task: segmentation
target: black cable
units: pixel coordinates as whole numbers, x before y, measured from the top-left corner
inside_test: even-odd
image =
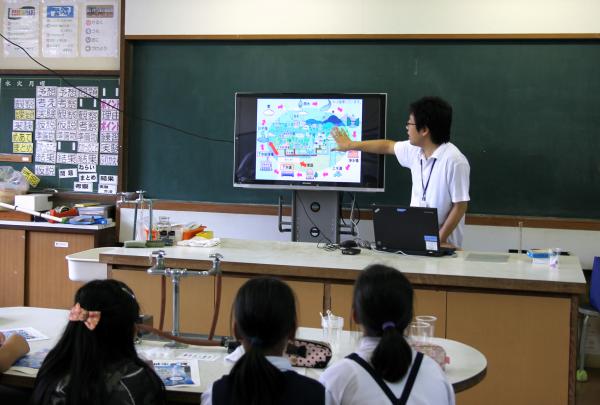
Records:
[[[361,220],[361,213],[360,208],[358,203],[358,199],[356,197],[356,193],[352,193],[354,194],[354,199],[353,201],[356,208],[357,213],[357,221],[355,224],[357,227]]]
[[[100,102],[100,103],[118,111],[127,117],[141,121],[151,123],[161,127],[169,129],[190,136],[209,141],[227,143],[233,143],[232,140],[217,139],[201,135],[166,124],[155,120],[142,117],[135,115],[129,114],[123,109],[111,105],[103,101],[97,97],[81,89],[72,83],[61,74],[43,64],[30,55],[26,49],[9,39],[0,32],[0,35],[4,40],[23,51],[32,61],[62,80],[70,87],[75,89],[91,98]]]

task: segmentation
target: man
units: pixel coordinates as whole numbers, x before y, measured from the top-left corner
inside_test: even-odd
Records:
[[[469,199],[469,183],[470,167],[466,158],[455,145],[449,142],[452,117],[452,107],[445,101],[438,97],[425,97],[410,104],[409,117],[406,127],[408,135],[408,141],[377,140],[361,141],[351,141],[345,131],[337,127],[332,129],[331,134],[338,146],[333,149],[339,151],[358,150],[369,153],[386,154],[395,155],[400,165],[411,169],[412,181],[411,206],[437,208],[440,227],[439,236],[441,245],[447,246],[460,247],[463,239],[464,219]]]

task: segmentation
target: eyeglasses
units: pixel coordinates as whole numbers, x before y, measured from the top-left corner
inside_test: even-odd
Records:
[[[412,125],[416,126],[417,124],[416,123],[406,122],[407,127],[408,126]]]

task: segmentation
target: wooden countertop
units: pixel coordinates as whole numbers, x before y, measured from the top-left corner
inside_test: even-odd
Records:
[[[43,222],[34,222],[18,221],[0,220],[0,229],[18,229],[57,232],[80,233],[93,233],[93,232],[109,228],[115,228],[115,223],[113,222],[102,225],[78,225]]]

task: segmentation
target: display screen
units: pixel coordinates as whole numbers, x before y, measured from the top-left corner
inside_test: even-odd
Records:
[[[333,190],[337,189],[351,191],[384,191],[384,165],[382,156],[355,151],[332,151],[336,144],[330,134],[332,128],[337,127],[344,129],[352,141],[385,139],[386,94],[277,94],[237,93],[236,98],[234,175],[234,186],[241,187],[310,189],[316,187]]]

